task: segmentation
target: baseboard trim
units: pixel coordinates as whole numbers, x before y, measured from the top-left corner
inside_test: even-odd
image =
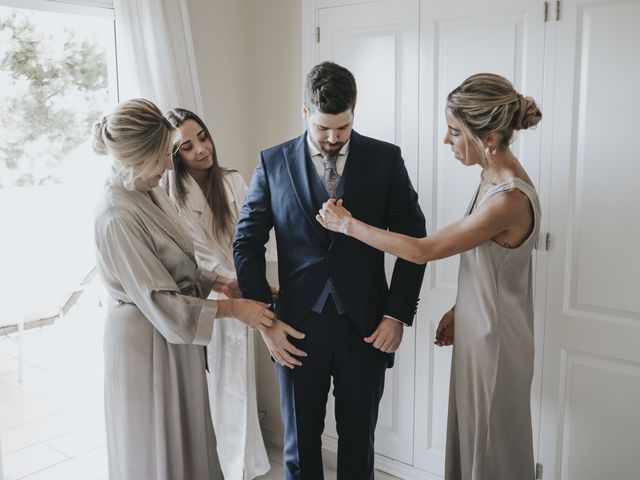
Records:
[[[375,459],[375,467],[376,469],[404,480],[443,480],[443,477],[394,460],[384,456],[376,454]]]
[[[375,459],[375,468],[380,471],[388,474],[401,480],[442,480],[443,477],[391,459],[382,455],[376,454]],[[335,470],[337,466],[336,463],[337,440],[330,436],[324,434],[322,438],[323,450],[323,458],[326,465]],[[279,432],[263,427],[262,429],[264,441],[279,448],[283,448],[283,433]]]

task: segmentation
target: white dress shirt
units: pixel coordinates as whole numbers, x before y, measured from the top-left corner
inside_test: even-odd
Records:
[[[308,135],[307,136],[307,143],[312,161],[316,170],[321,180],[324,176],[325,170],[323,154],[313,145]],[[337,173],[341,176],[344,170],[349,150],[350,139],[341,149],[338,154],[338,157],[336,161],[336,167]]]

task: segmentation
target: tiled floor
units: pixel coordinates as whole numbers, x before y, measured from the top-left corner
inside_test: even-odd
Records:
[[[259,477],[259,480],[282,480],[284,477],[284,473],[282,463],[282,455],[281,450],[272,445],[267,445],[267,449],[271,464],[271,469],[265,476]],[[376,480],[402,480],[397,477],[389,475],[383,472],[376,471],[375,476]],[[324,478],[326,480],[336,480],[336,472],[330,468],[325,467]]]
[[[0,337],[0,440],[5,480],[101,480],[108,479],[102,391],[103,375],[102,348],[103,311],[97,305],[97,293],[90,287],[82,296],[76,306],[61,320],[52,325],[26,331],[23,337],[25,365],[23,383],[18,382],[18,343],[16,335]],[[280,449],[268,446],[272,469],[260,480],[280,480],[284,478]],[[335,480],[336,473],[327,468],[325,480]],[[392,477],[377,475],[380,480]]]
[[[102,312],[97,306],[97,296],[89,289],[67,316],[53,325],[26,331],[23,338],[25,363],[23,383],[18,382],[18,341],[15,335],[0,338],[0,432],[5,480],[107,479],[105,436],[102,397]]]

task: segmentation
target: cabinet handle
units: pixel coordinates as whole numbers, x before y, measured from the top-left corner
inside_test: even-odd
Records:
[[[560,18],[560,0],[557,0],[556,3],[555,15],[555,19],[557,22]]]
[[[547,22],[548,20],[548,14],[549,8],[548,1],[545,1],[544,4],[543,8],[543,12],[544,22]]]

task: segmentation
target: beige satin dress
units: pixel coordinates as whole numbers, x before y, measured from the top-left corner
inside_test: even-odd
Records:
[[[539,232],[541,211],[536,191],[522,180],[515,178],[488,190],[482,199],[473,200],[466,214],[471,212],[474,201],[479,205],[501,192],[516,188],[528,196],[536,224],[528,238],[517,248],[506,248],[490,240],[473,249],[461,254],[455,315],[455,333],[450,387],[445,480],[534,480],[534,466],[530,398],[534,361],[532,253]]]

